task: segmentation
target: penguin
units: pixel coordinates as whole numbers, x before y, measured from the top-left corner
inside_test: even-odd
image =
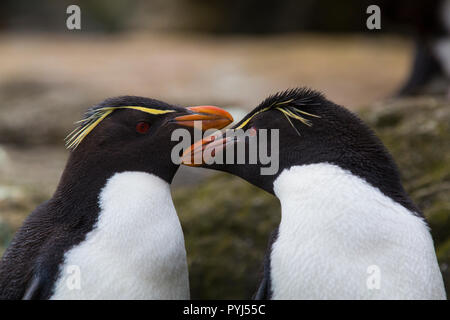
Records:
[[[122,96],[108,99],[88,110],[78,127],[68,138],[67,144],[71,152],[58,186],[52,198],[38,206],[27,218],[12,240],[0,262],[0,299],[189,299],[189,287],[184,236],[170,195],[170,184],[179,166],[171,159],[171,149],[177,142],[171,139],[172,132],[178,128],[184,128],[193,133],[195,121],[202,121],[202,129],[221,128],[233,121],[228,112],[214,106],[180,107],[153,99],[134,96]]]
[[[270,96],[229,130],[208,136],[185,150],[182,158],[183,164],[214,169],[234,174],[276,196],[281,204],[281,221],[271,237],[265,259],[262,279],[254,298],[259,299],[445,299],[446,295],[430,232],[422,213],[409,197],[402,185],[398,168],[388,150],[369,127],[352,112],[327,100],[323,94],[307,88],[295,88]],[[278,170],[271,174],[261,174],[264,165],[260,158],[253,164],[249,162],[251,146],[250,137],[262,138],[262,129],[278,132],[279,140],[267,139],[267,150],[277,150],[270,157],[278,159]],[[237,163],[238,149],[245,150],[244,162]],[[253,149],[254,154],[261,154],[261,139]],[[247,135],[232,135],[241,128]],[[277,149],[271,148],[274,143],[280,144]]]

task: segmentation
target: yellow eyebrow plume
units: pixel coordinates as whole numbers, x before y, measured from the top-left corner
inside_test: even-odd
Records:
[[[258,114],[268,110],[271,107],[269,107],[262,109],[255,113],[250,117],[246,120],[238,127],[235,129],[241,129],[247,125],[247,124],[252,118]]]
[[[298,114],[299,113],[313,117],[320,118],[320,116],[303,111],[297,107],[290,107],[286,106],[294,100],[292,99],[285,101],[271,104],[271,105],[256,112],[235,129],[241,129],[246,126],[251,119],[260,113],[264,112],[272,108],[276,109],[283,113],[283,114],[289,122],[291,126],[295,129],[298,134],[300,135],[298,131],[295,127],[290,118],[296,119],[297,120],[308,126],[312,126],[312,122]]]
[[[131,109],[136,110],[150,114],[156,115],[167,114],[165,113],[175,112],[175,110],[168,109],[164,110],[152,108],[143,107],[139,106],[122,106],[118,107],[110,107],[100,108],[93,111],[93,114],[86,118],[76,122],[76,123],[80,123],[79,127],[77,128],[68,135],[66,139],[66,145],[68,149],[74,150],[93,129],[103,120],[110,114],[114,111],[120,109]]]
[[[122,107],[118,107],[117,109],[124,109],[122,108],[138,110],[143,112],[156,115],[169,113],[174,112],[176,111],[174,110],[163,110],[150,108],[135,106],[126,106]]]
[[[69,145],[67,147],[70,149],[74,148],[74,150],[88,134],[107,116],[114,111],[112,110],[108,110],[99,117],[99,118],[83,128],[78,132],[74,134],[72,138],[68,141]]]

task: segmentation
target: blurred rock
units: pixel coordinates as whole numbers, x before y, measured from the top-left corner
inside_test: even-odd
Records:
[[[0,258],[11,240],[16,230],[20,227],[24,220],[34,209],[38,205],[49,198],[50,195],[45,193],[41,190],[26,186],[6,184],[0,181]]]
[[[0,144],[0,173],[6,171],[8,167],[9,159],[8,155],[6,151]]]
[[[10,231],[14,231],[18,229],[28,214],[32,212],[37,205],[48,199],[50,195],[45,193],[40,190],[33,188],[24,186],[5,184],[0,184],[0,223],[8,226]]]
[[[75,84],[65,83],[55,83],[48,81],[19,77],[5,82],[0,83],[0,143],[13,144],[18,146],[63,144],[65,136],[74,128],[74,121],[80,118],[87,108],[94,103],[94,99],[86,97],[86,91]]]
[[[11,231],[9,226],[0,218],[0,256],[2,255],[8,244],[11,239],[12,235],[12,231]]]
[[[265,192],[232,175],[222,174],[216,174],[194,188],[186,187],[174,191],[174,202],[180,217],[185,235],[188,257],[191,293],[192,299],[234,299],[249,298],[256,291],[261,264],[269,233],[277,224],[280,218],[280,207],[277,199]]]

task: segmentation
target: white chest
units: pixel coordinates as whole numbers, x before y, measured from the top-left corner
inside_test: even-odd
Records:
[[[433,299],[446,298],[441,274],[437,262],[431,237],[424,221],[368,184],[363,180],[336,166],[328,164],[315,164],[304,166],[297,166],[283,172],[274,183],[274,190],[281,202],[282,214],[278,238],[273,245],[271,255],[271,274],[274,299]]]
[[[96,225],[83,242],[66,253],[64,264],[60,270],[60,277],[57,281],[52,299],[189,299],[189,282],[183,233],[171,197],[169,185],[158,177],[143,172],[126,172],[117,174],[110,178],[101,193],[99,200],[101,211]]]

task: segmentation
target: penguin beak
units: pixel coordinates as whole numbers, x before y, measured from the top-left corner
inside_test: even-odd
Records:
[[[207,160],[209,156],[214,156],[216,152],[221,152],[228,145],[236,142],[236,137],[224,137],[223,133],[219,133],[214,135],[211,135],[193,144],[183,152],[181,159],[181,163],[188,166],[196,167],[204,165]]]
[[[176,123],[183,126],[190,127],[194,127],[195,121],[201,121],[201,130],[203,131],[214,128],[221,129],[234,121],[230,113],[218,107],[212,106],[195,106],[186,108],[188,110],[189,114],[177,117],[172,120]]]

